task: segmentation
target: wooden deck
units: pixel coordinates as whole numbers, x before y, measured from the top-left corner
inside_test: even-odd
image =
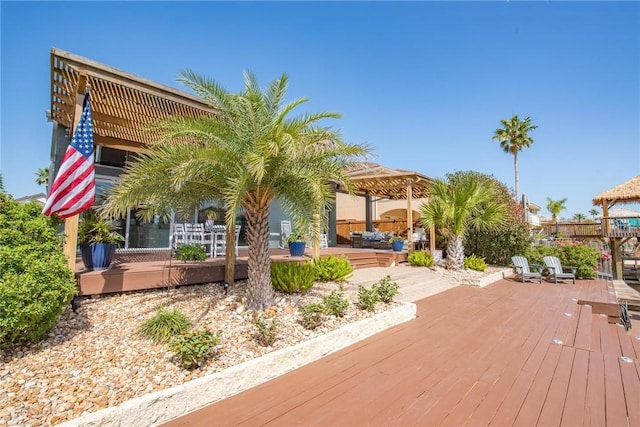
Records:
[[[594,313],[591,305],[577,303],[587,301],[600,302],[604,306],[615,301],[612,282],[579,280],[577,284],[523,284],[508,280],[501,280],[485,288],[461,286],[419,301],[417,319],[386,331],[274,380],[170,422],[166,426],[257,425],[294,425],[323,425],[522,426],[640,426],[640,339],[620,326],[609,322],[607,316]]]
[[[82,262],[78,259],[76,270],[76,275],[81,296],[159,288],[175,286],[224,281],[225,257],[208,258],[205,262],[184,262],[170,258],[170,251],[161,252],[116,254],[116,260],[108,270],[84,271]],[[386,250],[353,249],[349,247],[338,246],[321,249],[320,256],[337,255],[345,255],[354,268],[361,268],[379,266],[384,267],[407,260],[407,252],[394,252]],[[235,277],[238,280],[247,278],[247,249],[240,249],[236,262]],[[306,259],[311,259],[311,249],[306,249],[304,258],[290,258],[288,250],[275,248],[269,250],[272,260],[290,261]]]

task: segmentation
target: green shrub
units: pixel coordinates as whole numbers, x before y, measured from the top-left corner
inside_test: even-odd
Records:
[[[390,303],[393,299],[399,292],[399,285],[395,282],[391,281],[391,277],[388,275],[379,281],[373,284],[372,289],[378,294],[379,300],[385,303]]]
[[[550,246],[541,245],[537,246],[532,246],[524,253],[530,263],[536,263],[545,266],[543,258],[549,255],[558,257],[564,266],[572,266],[577,267],[576,278],[592,278],[596,277],[597,262],[601,255],[598,249],[584,244],[570,243],[561,243]]]
[[[361,284],[358,288],[358,305],[361,309],[371,311],[373,310],[375,306],[380,300],[378,292],[374,289],[369,289],[364,287]]]
[[[316,303],[309,303],[299,308],[299,312],[301,316],[301,320],[300,322],[305,328],[310,330],[314,329],[319,326],[322,322],[322,316],[326,308],[322,304]]]
[[[343,317],[349,305],[349,301],[345,298],[343,293],[337,290],[332,292],[328,295],[323,298],[323,302],[326,312],[333,315],[337,317]]]
[[[55,229],[57,218],[46,217],[41,213],[42,207],[33,202],[23,205],[16,202],[8,194],[0,193],[0,348],[11,348],[41,339],[55,325],[77,291],[76,282],[62,251],[62,239]]]
[[[174,338],[168,345],[169,350],[173,351],[186,369],[194,369],[203,365],[210,356],[212,350],[219,342],[218,337],[212,332],[206,329],[195,331]]]
[[[271,282],[274,290],[290,294],[295,293],[303,292],[309,289],[313,286],[316,277],[314,267],[308,262],[300,264],[296,262],[276,262],[271,265]]]
[[[155,315],[141,324],[139,330],[141,334],[157,343],[164,343],[170,340],[173,336],[183,334],[191,327],[191,323],[185,314],[176,309],[170,311],[163,307],[157,309]]]
[[[204,261],[206,258],[206,251],[204,245],[194,244],[183,244],[178,246],[176,253],[176,258],[184,262],[189,261]]]
[[[478,257],[473,254],[465,258],[464,263],[465,268],[474,270],[479,271],[485,271],[488,266],[484,259],[485,258]]]
[[[311,262],[315,270],[316,280],[323,281],[329,281],[342,282],[353,273],[353,269],[345,255],[338,257],[331,255],[325,258],[319,257],[316,258]]]
[[[418,266],[429,267],[435,263],[431,254],[424,251],[412,251],[408,256],[407,260],[411,265]]]
[[[254,335],[256,341],[261,345],[266,347],[271,345],[276,341],[277,335],[278,323],[276,319],[267,319],[261,315],[254,316],[253,323],[256,328],[256,332]]]

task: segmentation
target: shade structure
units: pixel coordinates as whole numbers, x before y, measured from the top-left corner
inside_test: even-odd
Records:
[[[618,202],[629,203],[640,202],[640,175],[635,177],[613,188],[605,191],[592,199],[593,205],[601,205],[605,203],[610,206]]]

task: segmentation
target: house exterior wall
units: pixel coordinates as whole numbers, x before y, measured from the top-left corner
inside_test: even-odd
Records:
[[[336,193],[336,206],[337,220],[365,220],[365,198],[360,196],[352,196],[342,193]],[[372,219],[406,219],[407,200],[393,200],[372,198]],[[414,219],[415,220],[419,214],[421,204],[427,201],[427,199],[412,199],[412,208]],[[389,212],[396,210],[402,210],[402,216],[397,212]]]

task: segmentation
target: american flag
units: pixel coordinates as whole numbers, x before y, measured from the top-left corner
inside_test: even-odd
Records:
[[[91,208],[95,200],[95,182],[94,159],[93,131],[92,116],[88,91],[84,98],[82,114],[69,145],[66,151],[59,170],[54,180],[44,208],[43,213],[48,216],[57,214],[62,218],[71,217]]]

